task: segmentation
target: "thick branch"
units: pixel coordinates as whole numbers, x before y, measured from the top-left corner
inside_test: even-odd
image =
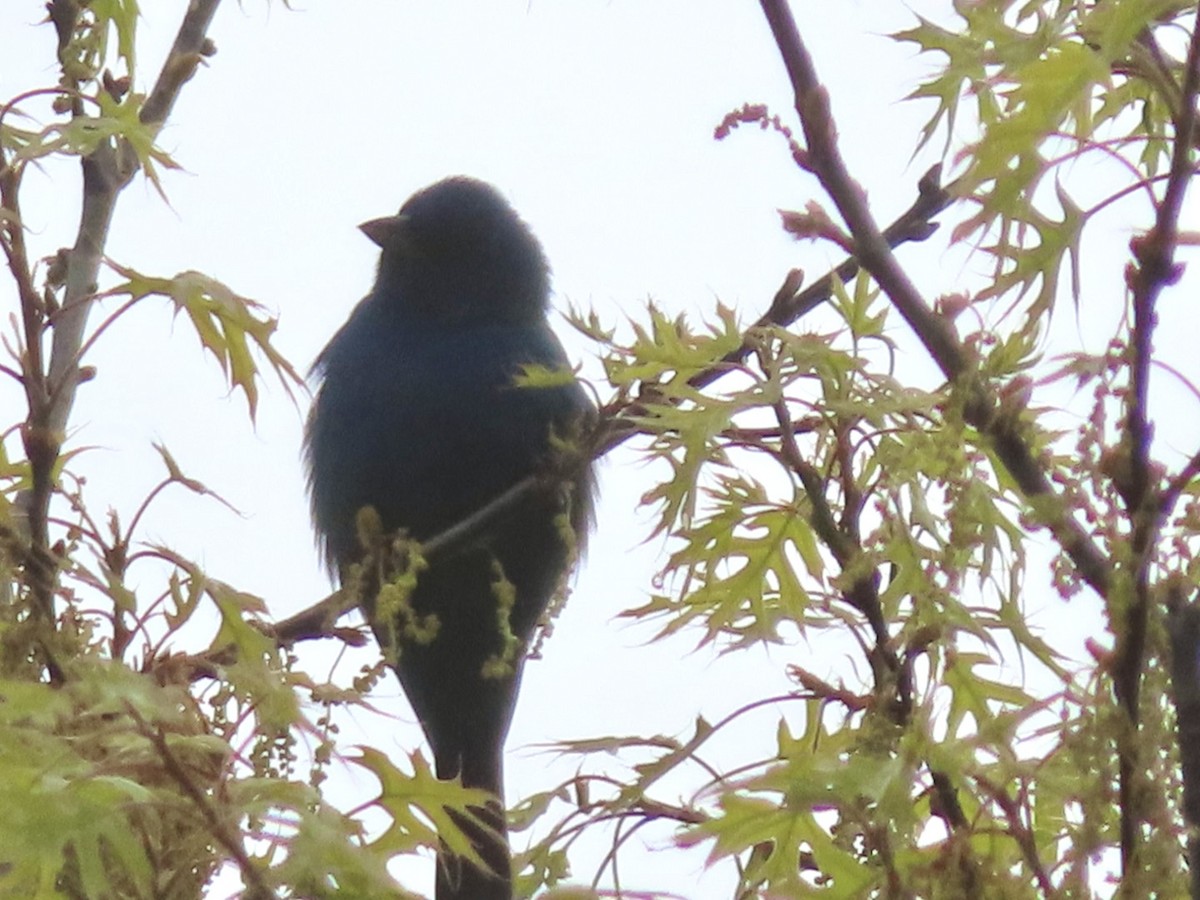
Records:
[[[971,360],[949,325],[935,314],[902,269],[871,214],[862,188],[851,178],[838,149],[827,93],[818,80],[813,63],[801,38],[786,0],[760,0],[793,86],[796,107],[806,136],[809,165],[833,200],[855,240],[856,255],[915,332],[950,383],[959,383],[970,392],[964,415],[968,423],[990,438],[993,451],[1075,564],[1082,578],[1103,596],[1107,594],[1111,576],[1109,562],[1081,525],[1068,513],[1047,472],[1019,430],[1018,416],[1002,415],[997,397],[973,380]]]
[[[1170,586],[1168,626],[1171,649],[1171,684],[1177,724],[1183,785],[1182,809],[1191,832],[1188,855],[1192,873],[1191,898],[1200,900],[1200,825],[1200,663],[1200,611],[1193,598],[1185,599],[1183,586],[1177,584]]]
[[[1200,91],[1200,28],[1194,26],[1187,58],[1181,100],[1175,111],[1175,136],[1171,167],[1162,201],[1157,205],[1155,225],[1148,234],[1131,242],[1136,264],[1130,267],[1128,279],[1132,294],[1134,321],[1131,338],[1130,385],[1127,419],[1130,481],[1119,486],[1132,522],[1131,545],[1135,562],[1133,602],[1127,612],[1114,663],[1114,691],[1132,726],[1120,745],[1121,856],[1126,869],[1131,865],[1139,836],[1132,791],[1140,767],[1139,745],[1134,737],[1140,717],[1139,700],[1144,668],[1151,595],[1149,570],[1151,551],[1161,526],[1161,500],[1156,494],[1150,457],[1152,434],[1148,405],[1157,299],[1164,288],[1178,281],[1180,270],[1175,261],[1180,214],[1187,187],[1194,172],[1192,153],[1197,96]]]
[[[1181,754],[1183,781],[1183,813],[1189,825],[1200,830],[1200,609],[1193,598],[1185,598],[1182,584],[1171,585],[1168,602],[1170,607],[1167,624],[1171,648],[1171,680]]]
[[[786,0],[762,0],[762,5],[780,51],[795,93],[795,104],[806,137],[810,167],[835,202],[854,239],[859,261],[872,275],[920,338],[947,378],[952,381],[968,370],[968,357],[947,324],[932,312],[898,263],[869,211],[863,190],[851,177],[840,155],[827,92],[819,81],[810,56],[800,36]]]

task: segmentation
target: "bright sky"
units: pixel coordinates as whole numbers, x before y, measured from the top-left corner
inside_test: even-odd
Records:
[[[790,266],[821,275],[837,255],[783,236],[775,209],[824,199],[792,164],[780,137],[748,127],[715,144],[711,131],[727,112],[747,102],[767,102],[793,126],[788,85],[757,3],[720,0],[606,0],[414,3],[298,0],[294,8],[252,0],[224,3],[211,33],[219,52],[184,90],[161,142],[187,171],[163,174],[169,207],[140,179],[121,198],[108,254],[122,263],[159,276],[198,268],[280,315],[279,346],[303,370],[370,285],[377,250],[354,226],[395,210],[412,191],[448,174],[469,173],[499,185],[539,235],[555,268],[556,307],[589,306],[610,323],[639,317],[649,296],[669,310],[704,316],[720,298],[749,322],[763,311]],[[93,504],[129,512],[162,474],[150,442],[165,442],[187,473],[228,498],[242,516],[179,491],[150,515],[143,535],[202,561],[211,575],[260,595],[281,618],[323,597],[330,588],[313,549],[298,451],[306,397],[298,408],[268,382],[255,429],[247,424],[240,395],[225,400],[220,373],[163,303],[150,300],[110,331],[91,356],[99,376],[80,391],[72,441],[93,448],[79,460]],[[697,713],[715,721],[751,699],[786,687],[784,668],[816,652],[803,642],[721,659],[711,647],[692,652],[698,634],[646,647],[653,630],[614,620],[619,611],[643,603],[663,551],[635,506],[657,474],[624,449],[604,461],[598,527],[572,599],[542,660],[530,664],[509,748],[509,802],[574,771],[535,746],[556,739],[630,734],[687,736]],[[914,12],[945,19],[949,0],[799,2],[793,7],[831,96],[846,158],[883,222],[909,205],[931,155],[910,159],[929,106],[901,102],[929,64],[883,35],[913,23]],[[704,869],[704,852],[645,852],[664,845],[670,832],[647,830],[624,852],[625,887],[675,891],[686,897],[728,896],[730,868]],[[0,4],[0,97],[53,82],[53,32],[32,26],[41,16],[41,1]],[[44,255],[72,242],[79,204],[76,166],[29,174],[25,208],[34,253]],[[393,680],[375,698],[390,719],[361,721],[370,741],[399,760],[422,739]],[[185,5],[179,0],[144,4],[139,90],[147,89]],[[967,270],[936,241],[903,252],[919,265],[927,297],[954,290]],[[729,761],[771,753],[775,710],[741,733],[747,745],[723,747]],[[589,377],[600,373],[587,345],[563,325],[558,329]],[[0,386],[0,421],[19,418],[20,393]],[[605,847],[597,843],[574,871],[586,883]],[[374,785],[350,778],[338,788],[358,803]],[[433,867],[417,866],[412,886],[427,890]],[[305,648],[309,660],[332,659],[333,647]]]

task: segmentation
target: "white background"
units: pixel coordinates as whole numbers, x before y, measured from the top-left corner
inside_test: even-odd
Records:
[[[711,131],[727,112],[747,102],[764,102],[798,130],[784,73],[757,3],[722,0],[469,2],[412,3],[381,0],[305,1],[294,8],[252,0],[222,5],[211,33],[219,51],[186,87],[160,142],[185,170],[163,173],[169,206],[140,178],[121,197],[108,251],[113,259],[157,276],[198,268],[279,314],[278,346],[303,370],[371,284],[377,250],[354,226],[395,210],[411,192],[448,174],[468,173],[498,184],[542,239],[555,271],[556,307],[592,307],[606,323],[642,318],[647,298],[698,321],[721,299],[749,323],[763,311],[790,266],[818,276],[841,256],[825,247],[795,243],[779,230],[776,210],[822,199],[811,178],[794,167],[781,137],[749,127],[716,144]],[[165,303],[150,299],[110,330],[89,359],[99,376],[80,390],[70,445],[90,448],[74,465],[89,476],[89,499],[98,510],[112,504],[125,518],[163,473],[149,443],[165,442],[186,472],[225,496],[241,515],[181,492],[155,508],[141,535],[200,560],[212,575],[263,597],[276,617],[285,617],[324,596],[331,588],[313,549],[299,448],[307,397],[296,406],[268,379],[254,428],[239,394],[226,396],[218,369]],[[801,640],[723,658],[692,634],[647,647],[655,630],[613,618],[646,599],[665,545],[647,539],[650,517],[637,503],[659,473],[624,448],[602,462],[599,520],[575,592],[541,661],[530,663],[510,743],[509,801],[570,775],[574,767],[538,747],[552,740],[618,734],[687,736],[698,713],[717,720],[750,699],[788,688],[784,667],[802,661],[821,676],[844,670],[851,647],[813,647]],[[831,95],[844,153],[883,223],[910,204],[917,180],[943,145],[912,159],[918,130],[933,110],[929,103],[901,102],[932,64],[884,35],[915,23],[915,11],[947,22],[949,2],[842,2],[794,2],[795,14]],[[624,854],[623,886],[695,897],[729,896],[729,867],[705,868],[704,851],[655,853],[670,837],[664,828],[643,832]],[[43,4],[10,0],[0,7],[0,98],[55,81],[53,31],[37,23]],[[43,256],[73,241],[80,192],[76,165],[28,173],[24,205],[33,253]],[[903,250],[928,298],[976,284],[986,262],[966,262],[939,239]],[[358,717],[365,739],[400,759],[422,739],[394,680],[373,698],[386,718]],[[147,90],[182,12],[181,1],[145,3],[137,90]],[[721,748],[726,764],[770,754],[778,710],[768,710]],[[1068,312],[1057,316],[1069,339],[1108,334],[1120,313],[1120,285],[1110,280],[1089,329]],[[600,371],[588,345],[559,322],[570,353],[598,383]],[[927,376],[931,369],[896,321],[905,370]],[[21,419],[21,391],[1,383],[0,422]],[[349,806],[371,795],[370,780],[349,774],[339,786]],[[329,672],[336,647],[305,648],[316,675]],[[413,888],[429,890],[432,862],[404,869]],[[603,845],[577,861],[575,875],[586,884]],[[1113,237],[1117,273],[1129,227]],[[1180,453],[1197,444],[1190,424],[1178,443]],[[15,309],[12,285],[3,280],[0,299]],[[817,329],[831,321],[816,314],[798,327]]]

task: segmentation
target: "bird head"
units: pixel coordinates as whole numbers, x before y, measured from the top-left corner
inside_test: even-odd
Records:
[[[359,227],[382,250],[374,296],[404,312],[443,324],[535,321],[545,315],[549,291],[549,269],[543,250],[531,231],[496,188],[479,180],[460,176],[446,179],[420,190],[407,200],[397,215],[370,220]]]

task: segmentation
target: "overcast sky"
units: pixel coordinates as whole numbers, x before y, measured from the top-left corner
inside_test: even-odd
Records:
[[[780,137],[749,127],[716,144],[711,131],[727,112],[747,102],[766,102],[794,126],[788,85],[757,3],[722,0],[538,0],[430,3],[298,0],[294,8],[250,0],[223,4],[211,33],[219,51],[186,88],[160,141],[185,170],[163,175],[170,207],[141,179],[123,194],[107,253],[117,261],[160,276],[198,268],[263,303],[280,316],[279,347],[303,370],[370,285],[377,251],[355,225],[395,210],[411,192],[448,174],[472,174],[497,184],[542,239],[554,269],[557,308],[591,307],[606,323],[641,317],[647,298],[699,320],[721,300],[750,322],[762,312],[790,266],[819,276],[839,257],[824,247],[797,244],[780,232],[776,210],[819,198],[811,178],[796,170]],[[74,466],[88,475],[91,502],[128,512],[162,474],[149,443],[165,442],[187,473],[224,495],[242,515],[181,493],[155,509],[142,535],[200,560],[214,576],[261,596],[283,618],[327,594],[330,586],[313,549],[298,450],[307,397],[296,407],[277,386],[267,383],[256,428],[247,424],[241,396],[225,396],[219,371],[164,303],[150,300],[110,331],[91,357],[99,376],[80,391],[71,442],[92,448]],[[635,508],[655,476],[634,450],[620,450],[602,463],[599,523],[573,597],[542,660],[529,665],[509,747],[509,801],[551,785],[543,741],[611,734],[686,735],[699,712],[717,720],[747,700],[786,687],[786,664],[806,660],[818,674],[843,670],[847,659],[836,654],[824,665],[805,641],[719,659],[713,647],[694,651],[697,633],[645,647],[654,629],[616,621],[616,614],[645,600],[664,547],[646,540],[648,516]],[[883,222],[907,206],[936,151],[912,158],[917,133],[932,107],[901,101],[931,64],[883,35],[914,23],[914,12],[946,19],[949,1],[889,2],[795,2],[793,7],[831,96],[845,156]],[[53,82],[53,32],[40,26],[41,0],[0,4],[0,97]],[[636,842],[626,853],[624,886],[700,897],[728,895],[729,868],[704,869],[705,847],[691,854],[645,852]],[[29,173],[24,208],[35,254],[72,243],[79,202],[76,166]],[[935,241],[905,251],[928,297],[955,290],[983,270]],[[421,738],[393,680],[375,698],[390,720],[363,722],[373,743],[401,759]],[[147,89],[185,4],[160,0],[144,5],[139,84]],[[771,753],[775,709],[724,749],[726,762]],[[587,377],[600,376],[588,345],[560,322],[559,331]],[[7,382],[0,390],[2,422],[19,419],[21,395]],[[351,778],[341,788],[361,800],[373,785]],[[601,845],[594,856],[578,861],[576,876],[590,880]],[[909,371],[930,372],[919,352],[905,350]],[[432,866],[417,866],[413,886],[426,889]],[[644,844],[661,847],[670,832],[647,830]],[[327,648],[305,648],[311,660],[332,657]]]

